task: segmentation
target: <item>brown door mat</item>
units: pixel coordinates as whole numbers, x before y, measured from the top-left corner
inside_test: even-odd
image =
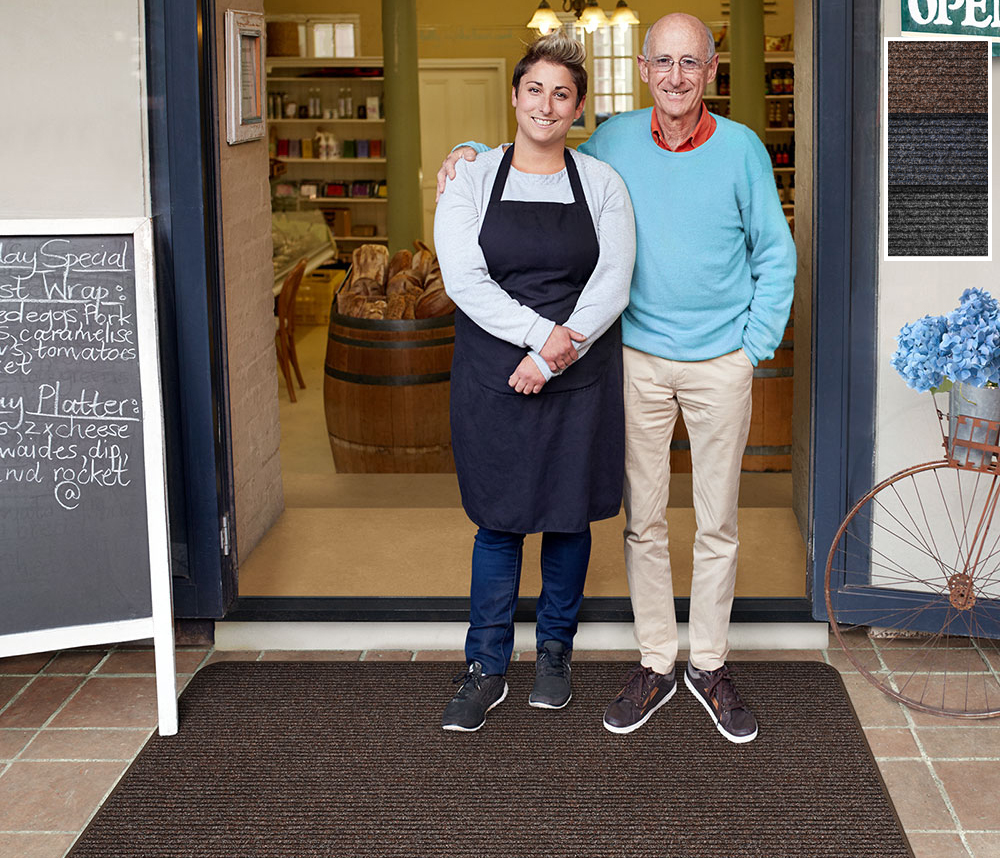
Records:
[[[685,687],[641,729],[629,735],[613,735],[601,726],[603,707],[618,690],[630,664],[586,662],[573,667],[574,700],[561,712],[527,706],[535,669],[528,663],[512,663],[508,676],[510,693],[477,734],[445,733],[439,726],[441,710],[454,689],[449,680],[463,666],[437,663],[296,663],[216,663],[197,674],[181,698],[179,735],[151,739],[69,854],[74,858],[176,858],[342,858],[393,856],[469,856],[475,858],[666,856],[673,858],[812,858],[816,856],[891,858],[913,856],[838,673],[824,663],[739,663],[738,686],[761,720],[758,740],[737,746],[721,737]]]

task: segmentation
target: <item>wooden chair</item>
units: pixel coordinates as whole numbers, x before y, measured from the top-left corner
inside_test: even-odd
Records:
[[[293,369],[300,388],[306,388],[298,362],[294,339],[295,327],[295,301],[306,267],[306,260],[302,259],[285,278],[276,302],[276,323],[275,344],[278,363],[285,380],[291,402],[297,402],[291,375]]]

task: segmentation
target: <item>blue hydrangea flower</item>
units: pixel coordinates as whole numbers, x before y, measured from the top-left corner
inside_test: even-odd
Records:
[[[1000,383],[1000,304],[987,292],[976,287],[963,291],[958,307],[946,316],[926,316],[916,322],[904,325],[896,339],[898,347],[891,359],[892,366],[898,371],[909,386],[919,391],[937,387],[946,379],[979,387]]]

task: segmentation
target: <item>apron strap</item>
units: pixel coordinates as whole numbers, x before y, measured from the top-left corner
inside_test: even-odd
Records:
[[[513,155],[514,146],[512,143],[504,153],[492,188],[489,206],[493,206],[500,202],[511,164]]]

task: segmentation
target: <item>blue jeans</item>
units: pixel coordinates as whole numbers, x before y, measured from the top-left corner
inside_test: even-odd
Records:
[[[514,614],[517,603],[521,570],[524,534],[496,531],[481,527],[476,535],[473,549],[470,622],[465,648],[466,662],[479,661],[485,674],[505,674],[512,654],[514,638]],[[538,647],[546,640],[559,640],[570,650],[577,627],[577,616],[582,600],[591,547],[590,527],[585,531],[574,533],[545,532],[542,537],[541,558],[542,589],[536,606],[536,639]]]

